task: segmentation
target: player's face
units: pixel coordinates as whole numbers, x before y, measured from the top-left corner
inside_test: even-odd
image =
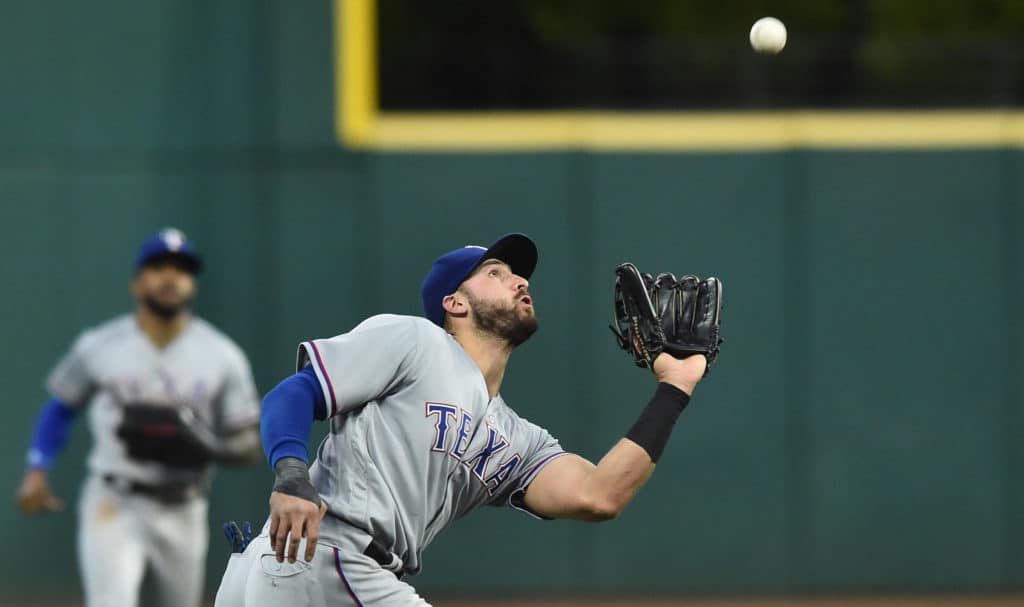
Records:
[[[136,299],[144,304],[154,313],[163,318],[172,318],[189,308],[195,293],[195,279],[182,263],[171,257],[146,265],[138,274],[133,283],[133,293]]]
[[[494,260],[487,260],[462,286],[470,307],[470,314],[477,329],[500,337],[506,340],[514,347],[523,343],[538,329],[538,323],[532,299],[528,291],[529,283],[526,279],[513,273],[507,264]]]

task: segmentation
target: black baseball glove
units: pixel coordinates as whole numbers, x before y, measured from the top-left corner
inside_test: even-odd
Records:
[[[616,268],[616,281],[614,291],[615,325],[610,326],[621,348],[631,355],[638,366],[652,368],[654,359],[664,351],[677,358],[683,358],[695,354],[704,354],[709,369],[717,356],[722,340],[719,335],[722,285],[717,278],[710,277],[702,281],[694,276],[688,275],[678,279],[670,273],[663,273],[654,278],[650,274],[642,273],[632,263],[623,263]]]
[[[218,451],[218,441],[215,435],[197,418],[192,410],[183,406],[165,406],[146,404],[132,404],[123,406],[123,419],[115,434],[124,441],[128,455],[133,459],[156,462],[176,468],[200,468],[216,458]]]

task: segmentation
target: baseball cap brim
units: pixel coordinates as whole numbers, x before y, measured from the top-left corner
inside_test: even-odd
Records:
[[[203,265],[201,257],[197,254],[193,253],[175,252],[164,252],[157,253],[143,260],[139,265],[139,269],[149,266],[156,265],[168,261],[172,261],[180,265],[181,268],[194,275],[198,275],[201,271]]]
[[[484,261],[491,259],[497,259],[509,265],[513,273],[528,279],[532,276],[538,262],[538,253],[535,243],[526,235],[519,233],[512,233],[502,237],[488,248],[479,261],[470,271],[464,279],[469,277]]]

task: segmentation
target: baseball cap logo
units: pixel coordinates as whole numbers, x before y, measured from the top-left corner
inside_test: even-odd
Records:
[[[170,251],[179,251],[184,246],[186,238],[184,234],[180,230],[173,228],[167,228],[160,232],[160,237]]]

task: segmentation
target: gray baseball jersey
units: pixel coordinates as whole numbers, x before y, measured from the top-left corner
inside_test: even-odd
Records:
[[[421,568],[421,552],[450,523],[481,505],[509,505],[527,512],[522,500],[524,490],[545,464],[566,453],[546,430],[518,416],[499,395],[490,399],[482,372],[450,334],[423,318],[381,314],[368,319],[349,332],[329,339],[318,339],[299,345],[297,367],[312,365],[319,380],[331,419],[331,432],[320,445],[310,478],[330,510],[322,523],[320,536],[328,540],[342,536],[345,524],[363,530],[402,560],[401,569],[414,574]]]
[[[88,405],[89,423],[94,441],[87,465],[92,472],[153,484],[164,482],[189,482],[204,474],[202,470],[176,469],[156,463],[132,460],[127,455],[122,441],[116,435],[124,404],[135,403],[188,407],[214,430],[226,433],[257,423],[259,415],[259,398],[246,357],[231,340],[202,319],[193,318],[179,335],[163,349],[157,348],[138,326],[135,315],[126,315],[84,332],[50,374],[47,386],[52,395],[69,405],[79,407]]]

